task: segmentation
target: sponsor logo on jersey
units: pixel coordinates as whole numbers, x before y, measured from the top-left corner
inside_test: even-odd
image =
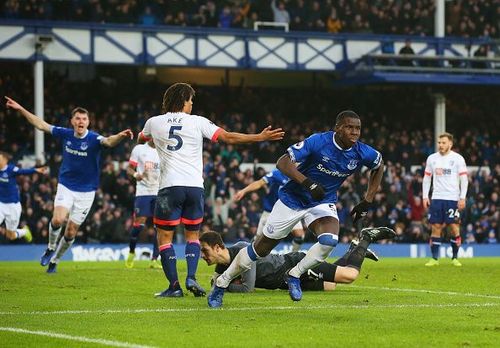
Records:
[[[452,171],[450,168],[436,168],[435,171],[435,175],[439,176],[446,175],[451,175]]]
[[[336,177],[347,177],[351,174],[349,173],[342,173],[338,171],[329,169],[324,167],[321,163],[319,163],[316,168],[321,172]]]
[[[350,170],[354,170],[357,167],[358,163],[358,161],[356,160],[349,160],[351,161],[347,164],[347,168]]]
[[[86,157],[88,156],[87,152],[84,152],[72,149],[67,146],[66,145],[65,150],[66,152],[73,155],[79,156]]]

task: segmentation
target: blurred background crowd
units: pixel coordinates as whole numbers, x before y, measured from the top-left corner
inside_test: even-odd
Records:
[[[233,200],[234,193],[265,174],[262,163],[275,163],[288,147],[315,132],[332,130],[336,113],[343,109],[354,108],[362,117],[362,140],[381,151],[387,167],[374,207],[362,225],[384,225],[393,227],[398,233],[395,242],[428,242],[427,212],[422,208],[421,193],[422,175],[426,157],[434,151],[433,128],[433,91],[418,87],[331,90],[322,88],[268,88],[213,86],[196,86],[193,113],[205,116],[226,130],[257,133],[266,126],[281,127],[286,131],[285,140],[274,143],[263,143],[250,146],[235,146],[206,142],[204,156],[204,172],[206,195],[204,228],[220,231],[228,242],[251,239],[255,233],[262,209],[263,190],[249,195],[239,203]],[[465,243],[495,243],[499,240],[500,200],[500,122],[492,96],[486,89],[476,88],[446,91],[448,121],[447,130],[456,136],[454,150],[462,154],[470,167],[467,207],[462,213],[462,236]],[[60,73],[48,72],[46,77],[45,118],[51,124],[70,127],[68,114],[76,105],[83,106],[91,111],[91,129],[107,136],[130,127],[137,135],[147,118],[160,113],[161,98],[166,85],[156,82],[141,82],[144,88],[137,90],[133,80],[106,77],[86,81],[72,82]],[[135,182],[126,175],[127,161],[135,142],[130,141],[103,152],[101,184],[92,210],[77,237],[80,242],[126,242],[132,219]],[[61,158],[61,144],[46,134],[46,161],[51,174],[18,177],[23,209],[22,224],[29,224],[37,244],[46,241]],[[22,117],[2,107],[0,111],[0,149],[12,154],[12,163],[20,163],[25,155],[33,153],[33,128]],[[341,239],[346,242],[356,236],[361,225],[354,226],[348,212],[363,196],[368,180],[367,171],[349,178],[341,188],[337,207],[341,224]],[[0,89],[32,111],[32,79],[29,71],[22,64],[0,77]],[[150,228],[143,241],[153,238],[154,230]],[[240,163],[250,163],[249,169],[241,170]],[[114,93],[116,84],[120,84],[120,93]],[[308,235],[306,240],[313,240],[314,236]]]
[[[361,0],[223,0],[110,0],[106,1],[94,0],[5,0],[0,7],[0,18],[13,19],[28,19],[106,23],[118,23],[130,25],[156,25],[253,29],[255,21],[273,21],[289,24],[290,30],[297,31],[314,31],[334,33],[340,32],[417,35],[428,36],[434,34],[434,0],[379,0],[375,1]],[[487,37],[498,38],[500,29],[500,0],[455,0],[446,2],[446,36],[479,37]]]

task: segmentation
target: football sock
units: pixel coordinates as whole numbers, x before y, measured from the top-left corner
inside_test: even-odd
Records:
[[[227,288],[233,279],[245,271],[251,269],[252,263],[256,261],[259,257],[256,253],[253,247],[253,243],[246,248],[241,249],[236,256],[226,271],[222,275],[217,278],[216,282],[216,286],[223,288]]]
[[[133,225],[130,235],[129,250],[130,253],[135,253],[135,250],[140,232],[143,230],[144,226],[144,224],[139,224],[137,225]]]
[[[25,236],[27,232],[26,230],[22,229],[16,229],[16,239],[19,239]]]
[[[452,258],[455,259],[458,257],[458,251],[460,247],[461,243],[461,237],[459,236],[457,237],[453,237],[450,239],[452,250]]]
[[[179,288],[178,276],[176,266],[176,258],[175,251],[172,244],[171,243],[163,245],[159,247],[161,258],[162,267],[165,275],[168,280],[170,284],[169,288],[174,289]]]
[[[338,236],[334,234],[324,233],[318,237],[318,242],[313,245],[307,252],[304,258],[294,267],[289,271],[289,275],[298,278],[309,269],[310,269],[318,265],[325,260],[326,260],[337,244],[338,242]]]
[[[157,260],[158,257],[160,252],[159,253],[158,242],[156,228],[155,229],[155,233],[153,245],[153,249],[152,260]]]
[[[48,249],[54,250],[56,247],[56,245],[57,239],[61,231],[61,226],[57,227],[57,228],[52,225],[52,222],[50,222],[49,225],[49,236]]]
[[[439,249],[441,245],[441,238],[439,237],[431,237],[431,248],[432,258],[436,259],[437,260],[439,256]]]
[[[51,260],[50,262],[54,263],[58,263],[64,254],[71,246],[74,242],[75,238],[68,238],[64,235],[60,240],[54,255]]]
[[[364,260],[369,243],[369,241],[361,239],[359,243],[349,255],[346,261],[346,266],[354,268],[358,270],[360,270],[362,264]]]
[[[196,273],[199,259],[200,257],[200,244],[198,240],[194,241],[189,241],[186,243],[185,250],[185,256],[187,264],[187,277],[190,278],[195,278]]]

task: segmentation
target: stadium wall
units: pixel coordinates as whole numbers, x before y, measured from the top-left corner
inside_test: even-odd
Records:
[[[63,256],[62,260],[71,261],[124,261],[128,254],[128,244],[85,244],[81,245],[75,245]],[[392,244],[388,245],[380,244],[370,246],[380,257],[397,257],[426,258],[430,257],[430,252],[428,244]],[[0,247],[0,261],[38,261],[45,250],[46,245],[4,245]],[[462,246],[459,251],[459,258],[490,257],[500,257],[500,244],[471,244]],[[153,251],[150,244],[137,244],[136,253],[140,259],[147,260]],[[281,243],[274,251],[278,253],[286,253],[292,251],[292,245],[289,243]],[[336,257],[342,255],[347,249],[348,245],[344,244],[339,244],[332,255]],[[178,259],[184,259],[184,244],[178,244],[174,246]],[[451,257],[452,253],[450,246],[442,246],[440,249],[440,257]],[[313,244],[307,243],[303,245],[303,251],[308,250]]]

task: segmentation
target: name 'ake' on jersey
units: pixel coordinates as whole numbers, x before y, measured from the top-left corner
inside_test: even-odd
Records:
[[[26,169],[21,169],[11,164],[7,164],[4,168],[0,168],[0,202],[8,204],[9,203],[16,203],[20,202],[19,189],[16,180],[17,175],[33,174],[36,170],[34,168]]]
[[[277,169],[274,170],[268,173],[264,176],[262,178],[266,183],[270,192],[263,198],[263,207],[264,211],[271,212],[274,205],[278,199],[279,189],[290,179]]]
[[[147,144],[139,144],[141,145],[136,145],[132,151],[129,161],[130,164],[136,167],[136,171],[143,175],[143,179],[136,182],[136,196],[156,196],[159,189],[160,165],[158,153],[155,148],[152,147]]]
[[[300,164],[297,168],[301,173],[315,182],[321,184],[325,190],[325,198],[321,201],[314,201],[309,192],[296,182],[291,180],[283,186],[279,192],[279,197],[282,202],[290,208],[295,209],[304,209],[313,207],[320,204],[337,202],[337,192],[340,187],[347,177],[358,171],[364,166],[374,170],[380,166],[382,159],[380,152],[368,145],[358,141],[350,149],[343,149],[336,143],[334,138],[335,132],[330,131],[322,133],[315,133],[303,141],[289,147],[287,151],[292,161]]]
[[[104,137],[92,131],[87,130],[86,134],[80,138],[75,136],[73,129],[53,126],[50,133],[56,138],[60,139],[62,143],[62,148],[63,158],[59,174],[59,183],[72,191],[81,192],[87,192],[96,191],[99,185],[100,173],[100,156],[102,148],[101,142]]]
[[[203,138],[216,142],[219,134],[223,130],[204,117],[179,112],[177,113],[168,113],[161,115],[152,117],[146,121],[142,134],[147,138],[152,138],[154,142],[160,158],[160,190],[166,187],[179,186],[203,188],[203,176],[202,172],[203,164]]]

